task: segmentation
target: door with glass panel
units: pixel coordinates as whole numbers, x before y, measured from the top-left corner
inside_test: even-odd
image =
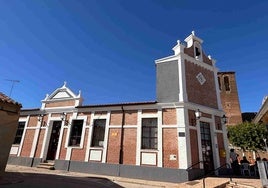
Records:
[[[210,128],[210,124],[206,122],[200,122],[200,131],[201,135],[202,153],[202,158],[204,166],[205,173],[213,172],[214,168],[213,154],[212,147],[211,135]]]

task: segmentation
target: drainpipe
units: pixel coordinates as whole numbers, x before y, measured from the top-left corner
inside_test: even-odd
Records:
[[[124,132],[124,128],[123,128],[125,121],[125,112],[123,106],[121,106],[122,114],[122,120],[121,127],[120,142],[120,147],[119,160],[119,164],[123,164],[123,148]]]

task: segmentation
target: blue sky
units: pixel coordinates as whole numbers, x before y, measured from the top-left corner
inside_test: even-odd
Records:
[[[77,93],[81,90],[84,98],[84,104],[95,104],[127,102],[152,101],[156,100],[156,78],[154,60],[173,54],[172,48],[176,45],[178,39],[182,41],[194,30],[197,36],[204,40],[203,49],[217,61],[217,67],[222,71],[235,71],[237,82],[242,112],[251,112],[259,110],[263,97],[268,94],[267,82],[268,78],[267,54],[268,50],[268,1],[228,1],[148,0],[137,0],[133,1],[125,0],[44,0],[1,0],[0,6],[0,91],[9,95],[13,83],[5,79],[20,80],[20,82],[14,84],[11,97],[22,104],[24,108],[39,108],[46,94],[50,94],[57,88],[62,86],[64,81],[67,81],[67,86]]]

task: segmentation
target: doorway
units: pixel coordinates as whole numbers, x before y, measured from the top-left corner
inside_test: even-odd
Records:
[[[62,121],[54,121],[52,127],[52,128],[49,144],[47,155],[47,160],[55,160],[58,144],[60,132]]]
[[[214,169],[213,153],[212,146],[211,135],[210,128],[210,124],[206,122],[200,122],[200,131],[201,135],[202,153],[202,159],[204,162],[204,168],[205,174],[206,174],[213,171]]]

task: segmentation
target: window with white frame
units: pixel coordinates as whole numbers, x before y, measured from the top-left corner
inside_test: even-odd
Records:
[[[19,121],[18,126],[15,138],[13,144],[20,144],[21,142],[22,136],[24,131],[25,125],[26,122],[20,122]]]
[[[82,132],[83,126],[83,121],[85,120],[73,120],[72,122],[70,136],[69,142],[69,146],[78,146],[80,145]]]
[[[93,129],[93,133],[92,138],[91,147],[103,147],[105,132],[106,119],[96,119],[94,120]]]
[[[142,149],[157,149],[158,145],[158,133],[157,118],[143,118],[142,121]]]

